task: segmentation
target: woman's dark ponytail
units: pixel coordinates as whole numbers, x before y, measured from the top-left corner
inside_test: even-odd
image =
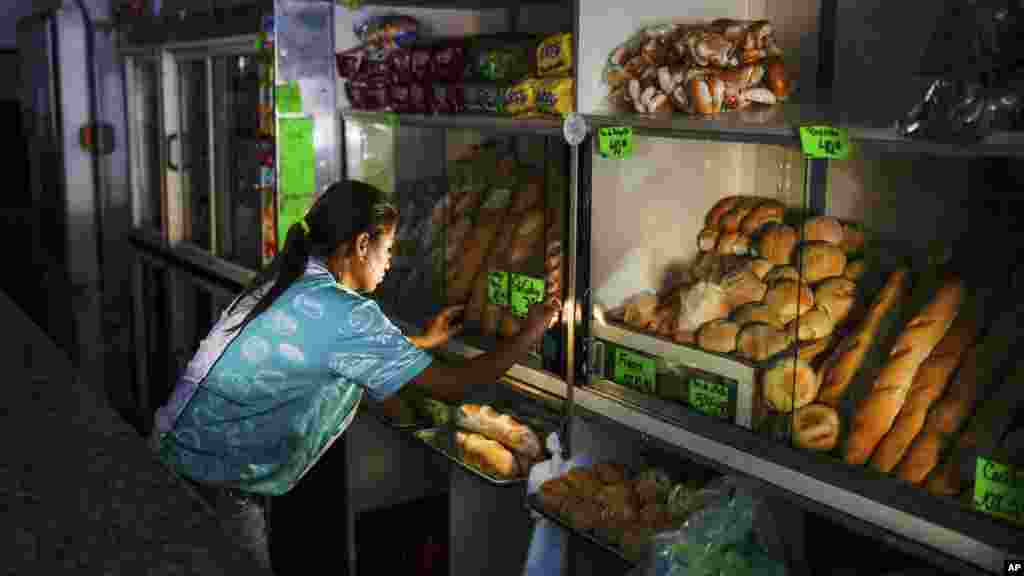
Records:
[[[271,288],[259,297],[258,301],[239,324],[228,329],[233,332],[242,328],[254,318],[266,310],[296,281],[304,275],[308,259],[312,256],[326,258],[341,245],[352,240],[361,232],[368,232],[375,238],[383,226],[396,224],[398,217],[398,210],[387,202],[382,192],[364,183],[353,181],[343,181],[334,184],[317,200],[304,219],[291,225],[288,230],[283,248],[270,266],[260,273],[229,310],[229,315],[244,300],[254,294],[257,290],[273,281]]]

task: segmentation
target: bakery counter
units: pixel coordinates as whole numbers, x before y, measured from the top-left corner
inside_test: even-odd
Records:
[[[65,355],[4,295],[0,293],[0,312],[11,335],[0,353],[8,373],[0,419],[0,432],[7,440],[0,469],[0,500],[4,511],[5,568],[12,573],[241,574],[270,574],[237,550],[222,533],[214,516],[154,458],[143,439],[109,407],[103,397],[102,383],[83,380]]]

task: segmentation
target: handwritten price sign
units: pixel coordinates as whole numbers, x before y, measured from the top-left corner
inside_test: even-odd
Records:
[[[513,314],[521,318],[526,317],[529,307],[535,303],[543,301],[545,293],[544,280],[523,275],[517,274],[511,274],[511,306]]]
[[[976,461],[976,469],[974,499],[975,508],[990,515],[1009,520],[1019,525],[1024,525],[1024,471],[1018,470],[1010,466],[1000,464],[983,457],[978,457]]]
[[[488,302],[495,305],[504,307],[509,305],[509,276],[507,272],[499,271],[495,271],[488,274]]]
[[[607,127],[598,129],[598,136],[599,152],[602,157],[614,159],[622,159],[627,158],[632,155],[633,147],[633,135],[632,128],[628,127]]]
[[[818,159],[829,159],[846,160],[849,156],[851,147],[847,130],[825,126],[807,126],[799,128],[803,152],[808,157]]]
[[[654,394],[656,379],[656,360],[619,348],[615,348],[613,359],[613,382],[647,393]]]
[[[695,377],[690,380],[688,400],[691,407],[705,414],[724,419],[732,419],[730,407],[731,390],[728,385],[699,377]]]

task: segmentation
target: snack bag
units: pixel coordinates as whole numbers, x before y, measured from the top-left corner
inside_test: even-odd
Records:
[[[536,111],[536,98],[537,94],[538,80],[533,78],[529,78],[511,87],[506,95],[505,102],[505,110],[508,114],[517,115]]]
[[[540,77],[566,74],[572,71],[572,33],[563,33],[548,37],[541,42],[537,49],[537,72]]]
[[[354,33],[364,43],[383,49],[390,49],[409,46],[418,38],[418,22],[411,17],[393,14],[377,16],[366,16],[365,14],[354,22]]]
[[[554,78],[542,79],[538,81],[536,91],[536,108],[538,112],[555,115],[564,115],[575,111],[574,100],[574,79],[570,77]]]

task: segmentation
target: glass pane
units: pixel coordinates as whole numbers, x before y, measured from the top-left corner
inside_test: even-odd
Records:
[[[632,158],[617,161],[593,155],[591,242],[591,266],[596,344],[594,384],[627,398],[640,398],[667,414],[680,410],[696,410],[752,430],[779,415],[779,427],[765,427],[787,441],[787,409],[769,415],[758,388],[766,372],[772,374],[777,394],[763,394],[769,402],[793,396],[793,379],[782,369],[792,365],[800,326],[810,314],[809,298],[820,279],[801,278],[795,267],[801,224],[808,214],[803,191],[805,165],[798,150],[772,146],[636,138]],[[827,334],[815,337],[815,344],[828,345]],[[778,376],[768,368],[779,365]]]
[[[209,148],[210,133],[206,63],[202,60],[179,62],[180,96],[180,128],[182,147],[182,164],[181,168],[182,190],[186,212],[185,225],[185,238],[200,247],[211,251],[211,197],[210,193]]]
[[[268,68],[255,56],[243,55],[214,58],[214,116],[216,159],[215,167],[217,228],[219,249],[218,253],[221,257],[253,270],[259,269],[275,255],[273,162],[274,150],[272,115],[265,114],[273,105],[267,80]]]
[[[139,188],[136,197],[141,204],[140,208],[141,225],[157,229],[162,228],[162,181],[163,171],[161,166],[160,147],[161,140],[159,109],[160,75],[157,63],[149,60],[137,61],[135,68],[135,100],[137,116],[133,129],[135,134],[135,141],[138,148],[135,184]]]
[[[392,268],[377,293],[383,308],[399,318],[419,325],[446,305],[466,304],[466,330],[461,338],[475,348],[492,349],[497,341],[519,333],[528,303],[543,298],[549,290],[562,296],[560,242],[565,232],[565,210],[568,194],[568,149],[559,139],[540,136],[511,136],[467,130],[443,130],[399,127],[395,139],[395,199],[402,213]],[[561,329],[553,329],[527,365],[562,375]]]

